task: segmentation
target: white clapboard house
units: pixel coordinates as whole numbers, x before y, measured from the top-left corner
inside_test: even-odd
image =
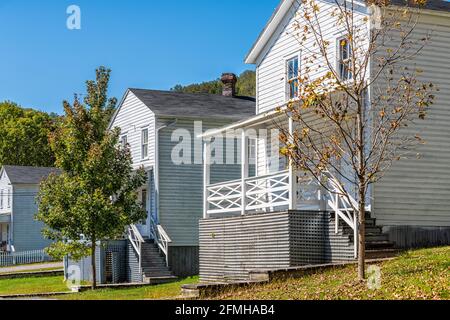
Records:
[[[99,265],[98,278],[102,283],[121,282],[151,282],[169,280],[174,276],[186,276],[197,275],[199,271],[199,248],[198,231],[199,221],[202,217],[203,200],[203,165],[202,140],[196,136],[209,130],[247,118],[254,114],[255,101],[253,97],[236,96],[236,76],[232,74],[223,74],[222,79],[224,86],[222,95],[185,93],[128,88],[111,121],[110,129],[117,128],[121,130],[121,143],[131,149],[134,169],[144,168],[148,176],[148,183],[139,190],[139,200],[149,214],[147,220],[129,227],[126,240],[109,241],[99,249],[97,257]],[[217,182],[240,178],[240,166],[218,166],[213,169]],[[90,258],[78,262],[68,261],[80,265],[83,280],[91,280]]]
[[[356,229],[356,220],[345,199],[330,197],[311,179],[306,178],[281,158],[277,167],[271,164],[280,154],[271,154],[271,142],[280,140],[278,136],[260,135],[261,128],[270,129],[281,124],[292,130],[294,123],[276,110],[295,97],[291,79],[299,76],[303,70],[300,46],[296,37],[296,14],[303,11],[301,1],[283,0],[278,7],[247,56],[246,63],[256,65],[257,78],[256,115],[204,135],[206,149],[204,175],[204,217],[200,224],[200,275],[203,282],[248,279],[250,270],[288,268],[306,264],[345,261],[355,258],[354,236]],[[380,182],[373,187],[368,206],[371,215],[367,221],[368,257],[385,256],[394,253],[396,248],[404,248],[446,244],[450,243],[450,74],[450,2],[431,0],[421,12],[415,32],[421,37],[433,30],[431,40],[416,59],[416,63],[423,71],[424,80],[433,82],[440,90],[426,120],[417,128],[427,143],[419,147],[420,159],[409,159],[396,163]],[[242,145],[241,178],[218,184],[209,179],[214,176],[209,167],[211,143],[208,139],[240,128]],[[330,42],[330,56],[334,56],[338,67],[342,55],[340,42],[345,36],[342,30],[338,30],[329,14],[320,15],[324,38]],[[249,138],[255,138],[246,132],[257,133],[256,177],[249,176],[247,146]],[[362,21],[369,21],[370,10],[364,1],[355,2],[355,10]],[[330,0],[317,0],[321,12],[331,12],[336,3]],[[397,5],[405,5],[400,0]]]

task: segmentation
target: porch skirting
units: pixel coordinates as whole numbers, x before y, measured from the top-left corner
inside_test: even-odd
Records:
[[[217,282],[229,282],[249,280],[249,271],[254,270],[287,268],[305,265],[350,261],[354,259],[354,249],[349,237],[340,230],[339,234],[335,234],[335,227],[333,215],[328,212],[306,211],[288,211],[290,212],[271,213],[224,218],[206,219],[200,221],[200,279],[202,283]]]

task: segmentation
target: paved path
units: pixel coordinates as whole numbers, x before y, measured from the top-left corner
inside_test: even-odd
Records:
[[[61,262],[52,262],[48,263],[36,264],[28,265],[14,266],[10,267],[0,268],[0,274],[5,273],[12,273],[19,272],[34,271],[42,269],[59,268],[63,269],[63,263]]]

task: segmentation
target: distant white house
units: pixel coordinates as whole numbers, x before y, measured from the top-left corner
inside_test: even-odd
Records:
[[[354,259],[356,223],[352,212],[336,212],[336,208],[349,207],[345,199],[331,198],[334,207],[330,207],[330,200],[313,180],[301,175],[285,161],[278,167],[271,166],[271,159],[280,155],[271,154],[270,143],[280,137],[262,135],[257,137],[257,149],[256,178],[248,175],[248,155],[243,151],[241,180],[217,184],[210,180],[208,153],[205,161],[204,218],[201,222],[200,235],[200,272],[202,281],[220,281],[248,279],[248,272],[254,269],[287,268],[304,264]],[[431,0],[421,12],[415,32],[421,36],[432,30],[432,40],[415,60],[424,72],[425,81],[432,81],[440,90],[426,120],[417,128],[427,143],[418,147],[422,159],[410,159],[395,164],[380,183],[373,188],[369,206],[371,213],[367,223],[368,255],[374,257],[395,253],[393,246],[403,248],[450,243],[450,76],[447,70],[450,63],[450,2]],[[299,77],[306,66],[302,65],[302,51],[296,38],[296,15],[302,13],[302,1],[283,0],[278,7],[247,56],[246,63],[256,65],[257,80],[256,115],[204,135],[207,150],[210,138],[236,129],[242,132],[239,136],[244,146],[248,143],[247,131],[276,128],[281,124],[292,129],[294,124],[275,110],[296,97],[298,90],[292,83]],[[343,55],[341,43],[345,32],[336,28],[330,15],[319,15],[323,28],[323,38],[331,43],[329,57],[334,57],[337,68]],[[364,1],[355,1],[356,21],[371,21],[363,18],[371,15]],[[330,12],[336,6],[335,1],[317,0],[321,12]],[[404,5],[403,1],[397,1],[398,5]]]
[[[7,252],[15,251],[19,252],[45,249],[51,242],[44,238],[42,234],[43,224],[35,220],[37,209],[36,197],[39,190],[39,183],[51,173],[59,172],[54,168],[11,166],[2,166],[0,174],[0,251]]]

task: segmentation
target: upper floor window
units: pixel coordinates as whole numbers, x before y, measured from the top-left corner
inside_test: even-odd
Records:
[[[7,194],[7,208],[11,208],[11,198],[10,189],[8,189]]]
[[[344,81],[353,79],[353,74],[351,70],[352,62],[352,51],[351,44],[347,37],[338,39],[338,70],[340,79]]]
[[[123,135],[122,137],[121,135],[120,143],[123,148],[127,147],[128,141],[127,135]]]
[[[141,156],[142,160],[148,159],[148,153],[149,133],[148,129],[144,129],[142,130],[141,139]]]
[[[287,72],[287,77],[288,97],[290,99],[294,99],[298,97],[299,93],[299,57],[297,56],[287,60],[287,66],[286,64]]]
[[[0,190],[0,209],[3,209],[4,207],[4,198],[3,200],[4,196],[4,191],[2,190]]]

